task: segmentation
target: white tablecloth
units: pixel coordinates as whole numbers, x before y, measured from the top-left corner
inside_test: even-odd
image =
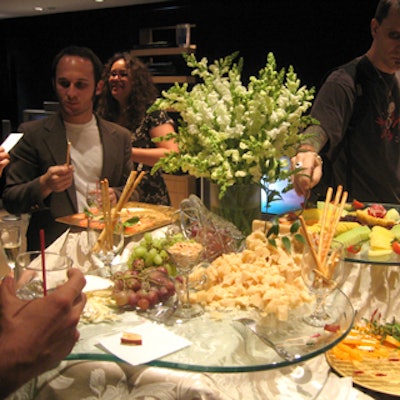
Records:
[[[170,400],[175,399],[189,400],[193,399],[234,400],[297,399],[340,400],[369,399],[372,398],[352,387],[351,378],[340,378],[331,372],[324,356],[322,355],[304,363],[280,369],[248,373],[199,373],[144,366],[136,367],[121,363],[86,361],[64,361],[55,369],[44,374],[34,381],[29,383],[9,398],[13,400],[31,398],[47,400],[56,399],[78,400],[101,399],[107,400],[116,399]],[[399,275],[400,267],[357,264],[353,264],[351,272],[342,290],[349,296],[357,313],[357,319],[368,318],[374,310],[378,309],[384,319],[395,317],[399,318],[400,292]],[[90,271],[89,252],[81,243],[85,243],[79,234],[75,233],[61,238],[54,246],[59,246],[73,258],[75,265],[80,265],[85,273]]]

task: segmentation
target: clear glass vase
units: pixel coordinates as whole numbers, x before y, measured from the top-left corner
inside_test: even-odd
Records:
[[[222,198],[219,198],[220,189],[218,185],[211,183],[210,188],[210,207],[211,211],[219,215],[232,223],[246,236],[250,234],[252,230],[252,220],[261,218],[261,187],[255,184],[239,184],[228,187]]]

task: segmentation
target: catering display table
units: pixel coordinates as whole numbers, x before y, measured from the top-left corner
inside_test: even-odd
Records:
[[[342,293],[337,290],[335,297],[345,307],[336,307],[340,312],[338,316],[342,328],[339,334],[329,335],[328,341],[310,347],[309,352],[303,353],[298,363],[291,365],[281,359],[270,349],[253,337],[247,337],[246,346],[243,337],[231,324],[232,316],[223,322],[216,320],[204,320],[207,315],[184,324],[171,327],[177,334],[188,337],[195,345],[142,366],[134,366],[119,362],[115,357],[96,347],[99,338],[110,325],[102,324],[81,327],[82,340],[78,343],[67,361],[62,362],[59,367],[43,375],[23,388],[11,398],[16,399],[23,394],[28,398],[45,399],[87,399],[91,398],[152,399],[211,399],[215,400],[302,399],[316,398],[320,400],[336,398],[347,399],[365,399],[370,398],[357,390],[352,389],[351,378],[339,378],[332,373],[322,353],[338,342],[351,326],[354,315]],[[356,310],[362,310],[363,315],[368,315],[369,310],[377,305],[384,307],[387,313],[395,312],[400,302],[398,278],[398,268],[393,272],[367,265],[357,264],[353,269],[343,291],[349,296]],[[75,233],[60,239],[60,244],[74,260],[85,260],[87,256],[78,250],[79,234]],[[138,318],[134,313],[126,313],[125,320],[113,324],[113,328],[118,329]],[[297,336],[310,338],[313,330]],[[374,284],[377,280],[386,282],[383,286]],[[393,299],[388,307],[385,295]],[[394,289],[394,297],[389,293]]]

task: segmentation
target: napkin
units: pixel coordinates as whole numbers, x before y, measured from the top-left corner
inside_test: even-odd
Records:
[[[175,334],[162,326],[155,323],[147,322],[125,330],[125,331],[140,334],[142,337],[142,345],[133,346],[131,345],[124,345],[120,344],[122,332],[114,335],[101,338],[99,344],[109,352],[121,359],[132,365],[137,365],[146,363],[177,351],[191,345],[190,341]]]
[[[66,231],[51,244],[46,248],[46,251],[58,253],[63,254],[65,254],[65,250],[64,248],[70,229],[67,229]]]
[[[23,135],[23,133],[10,133],[3,143],[1,145],[3,148],[5,152],[10,152],[11,150],[17,143],[21,138]]]
[[[373,398],[362,392],[353,387],[352,377],[339,377],[331,372],[318,398],[318,400],[329,400],[333,399],[354,400],[373,400]]]
[[[49,246],[45,249],[46,252],[50,252],[62,255],[65,255],[65,251],[63,251],[64,245],[68,235],[69,231],[69,229],[64,233],[55,241]],[[29,264],[31,268],[41,268],[41,257],[37,257]]]

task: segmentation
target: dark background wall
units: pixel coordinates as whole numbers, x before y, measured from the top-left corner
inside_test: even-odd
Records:
[[[52,58],[63,47],[70,44],[84,45],[92,48],[104,62],[115,52],[131,48],[139,43],[139,28],[172,25],[183,22],[189,22],[197,25],[192,31],[192,43],[197,44],[197,57],[219,58],[238,50],[245,60],[244,77],[255,74],[265,65],[267,53],[273,51],[279,67],[293,66],[302,82],[308,86],[319,86],[321,79],[329,69],[365,52],[369,47],[371,40],[369,24],[379,0],[188,0],[184,1],[172,1],[142,6],[133,6],[96,11],[59,14],[36,17],[0,20],[0,119],[10,119],[14,129],[21,120],[23,108],[42,108],[43,100],[55,100],[51,85],[50,70]]]

